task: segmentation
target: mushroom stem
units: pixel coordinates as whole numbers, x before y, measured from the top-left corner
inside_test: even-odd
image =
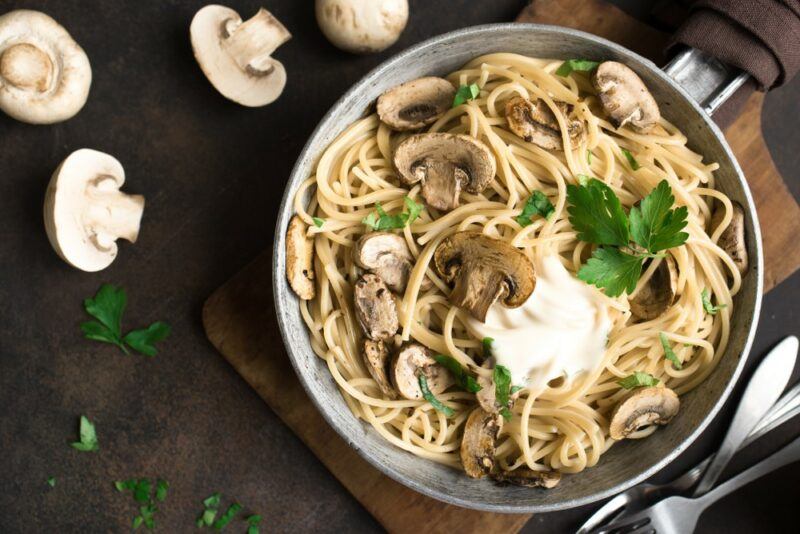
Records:
[[[0,54],[0,77],[16,88],[43,93],[50,88],[53,78],[53,63],[49,55],[33,44],[25,43],[19,43],[9,47]]]
[[[244,22],[234,19],[227,19],[223,24],[223,33],[226,37],[223,41],[223,45],[226,50],[242,70],[256,74],[267,74],[273,70],[273,62],[271,55],[277,48],[290,39],[291,35],[281,23],[265,9],[261,8],[256,15]]]
[[[112,177],[100,177],[86,187],[90,202],[88,209],[84,216],[84,224],[94,231],[94,237],[99,247],[108,248],[114,240],[121,237],[133,243],[138,237],[140,221],[143,214],[144,204],[144,197],[140,195],[129,195],[114,189],[107,188],[106,184],[112,187],[116,185]]]

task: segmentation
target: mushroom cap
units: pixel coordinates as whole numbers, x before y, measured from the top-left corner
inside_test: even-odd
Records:
[[[67,31],[52,18],[41,12],[29,10],[15,10],[0,16],[0,109],[15,119],[32,124],[50,124],[68,119],[77,114],[87,100],[92,78],[90,63],[83,49],[75,42]]]
[[[236,11],[220,5],[207,5],[195,14],[190,26],[190,36],[195,58],[205,75],[216,89],[225,97],[244,106],[257,107],[266,105],[277,99],[283,91],[286,81],[286,71],[282,64],[270,56],[280,46],[291,38],[290,32],[268,11],[262,8],[250,19],[244,22]]]
[[[495,463],[496,440],[502,425],[502,418],[497,414],[487,412],[477,406],[470,414],[465,424],[460,451],[461,462],[467,475],[472,478],[481,478],[493,470]]]
[[[434,253],[434,261],[436,269],[446,282],[455,284],[450,296],[450,302],[467,310],[473,317],[483,322],[489,308],[498,298],[502,298],[503,304],[511,308],[520,306],[529,298],[535,287],[535,272],[532,262],[525,254],[504,241],[486,236],[478,232],[463,231],[457,232],[446,238],[438,245]]]
[[[379,276],[392,291],[399,293],[404,293],[412,267],[413,257],[404,238],[400,235],[388,232],[372,232],[362,236],[357,242],[354,248],[354,261],[358,266]]]
[[[457,207],[461,188],[473,194],[481,193],[493,179],[496,171],[496,161],[490,150],[484,143],[468,135],[444,133],[426,133],[412,135],[400,143],[394,151],[393,162],[401,181],[407,185],[422,182],[421,194],[428,204],[434,208],[446,211]]]
[[[391,128],[398,131],[416,130],[434,122],[451,108],[456,90],[450,82],[442,78],[436,77],[422,77],[402,84],[386,91],[377,99],[377,112],[381,120]]]
[[[292,289],[302,300],[309,300],[315,297],[315,273],[313,263],[314,254],[313,239],[307,236],[307,226],[298,215],[294,215],[291,219],[287,229],[286,242],[286,275]]]
[[[408,0],[316,0],[315,9],[318,25],[328,40],[338,48],[352,53],[363,54],[381,51],[395,43],[404,29],[408,19]]]
[[[606,113],[610,122],[617,128],[630,124],[633,129],[641,133],[647,133],[657,124],[661,116],[657,103],[639,76],[632,69],[621,63],[607,60],[599,65],[592,76],[592,82],[599,93],[600,102]]]
[[[748,256],[746,246],[744,222],[744,212],[742,206],[737,202],[733,201],[733,212],[731,221],[729,225],[721,234],[718,240],[717,245],[721,248],[730,256],[740,273],[744,274],[747,270],[748,264]],[[725,209],[718,208],[714,213],[712,217],[711,226],[715,232],[721,223],[725,214]]]
[[[356,316],[365,335],[371,340],[386,340],[394,336],[399,328],[399,324],[394,297],[380,277],[374,274],[363,274],[356,283],[354,290],[354,300]]]
[[[536,471],[526,467],[520,467],[510,471],[497,471],[491,474],[492,478],[501,483],[503,483],[532,488],[539,487],[549,489],[554,487],[561,481],[561,473],[557,471]]]
[[[388,370],[390,359],[390,351],[388,346],[381,340],[375,341],[367,339],[363,341],[363,358],[368,371],[377,384],[382,393],[391,399],[395,399],[397,395],[390,382],[388,375]]]
[[[611,438],[617,440],[625,439],[632,433],[642,428],[653,424],[666,425],[678,413],[680,402],[674,391],[666,387],[654,386],[652,387],[643,387],[635,389],[618,403],[611,414],[609,433]]]
[[[548,150],[563,150],[563,143],[559,125],[552,111],[543,100],[538,99],[534,102],[520,96],[515,96],[508,100],[505,107],[505,114],[510,130],[524,140]],[[578,143],[584,132],[583,124],[580,120],[568,121],[568,135],[573,145]],[[571,104],[555,101],[556,105],[564,116],[568,116],[572,109]]]
[[[404,345],[395,355],[390,364],[390,376],[395,389],[402,397],[411,400],[418,400],[424,398],[419,385],[419,375],[425,375],[428,387],[432,394],[436,395],[446,390],[453,382],[453,377],[446,369],[434,360],[429,349],[418,343],[412,342]]]
[[[643,320],[652,320],[664,313],[673,304],[677,290],[677,270],[673,258],[667,255],[660,263],[651,277],[633,298],[629,300],[631,312],[637,317]]]
[[[118,160],[110,155],[90,149],[80,149],[69,155],[53,173],[46,192],[44,207],[44,219],[46,231],[51,244],[60,257],[78,269],[90,272],[102,270],[113,262],[119,250],[115,239],[122,238],[134,243],[137,239],[144,206],[144,198],[139,195],[126,195],[119,191],[125,180],[124,169]]]

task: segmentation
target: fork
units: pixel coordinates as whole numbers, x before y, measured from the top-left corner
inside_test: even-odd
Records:
[[[663,500],[645,510],[626,518],[624,524],[615,524],[597,531],[598,534],[624,533],[629,534],[683,534],[693,532],[700,516],[710,505],[728,494],[781,467],[800,460],[800,437],[797,437],[782,449],[746,470],[699,497],[693,498],[673,496]]]

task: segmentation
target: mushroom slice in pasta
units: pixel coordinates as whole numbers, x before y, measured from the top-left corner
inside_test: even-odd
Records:
[[[461,461],[467,475],[472,478],[481,478],[491,472],[495,465],[496,440],[502,425],[502,419],[498,414],[487,412],[479,407],[472,411],[466,422],[460,450]]]
[[[356,283],[354,291],[354,300],[356,316],[365,335],[372,340],[386,340],[395,335],[399,328],[399,323],[394,296],[379,276],[372,274],[363,274]]]
[[[531,488],[539,487],[549,489],[554,487],[561,481],[561,473],[557,471],[536,471],[526,467],[520,467],[511,471],[498,471],[492,472],[491,477],[498,482],[508,484]]]
[[[746,246],[744,226],[744,212],[742,206],[736,202],[733,202],[733,212],[731,221],[718,239],[718,245],[730,256],[740,273],[744,274],[748,266],[748,258]],[[714,213],[711,224],[713,231],[717,229],[723,220],[725,213],[724,209],[718,208]]]
[[[656,318],[666,311],[674,301],[677,289],[677,272],[674,261],[671,256],[666,256],[660,263],[651,277],[640,289],[638,293],[629,301],[631,312],[641,320],[651,320]]]
[[[390,374],[394,387],[401,396],[410,400],[423,399],[423,394],[419,385],[419,376],[425,376],[430,392],[435,395],[444,391],[453,384],[453,377],[446,369],[435,361],[429,349],[421,344],[412,342],[405,345],[396,353],[390,365]]]
[[[542,99],[538,99],[533,102],[520,96],[515,96],[508,100],[505,107],[505,114],[510,130],[524,140],[548,150],[563,150],[563,145],[560,127],[555,115]],[[567,127],[567,133],[572,145],[576,145],[582,136],[584,131],[582,122],[578,120],[568,120]],[[555,102],[556,106],[563,115],[567,118],[572,109],[572,105],[562,102]]]
[[[666,387],[654,386],[637,388],[620,401],[611,414],[609,432],[611,438],[617,440],[625,439],[635,432],[651,425],[667,425],[678,412],[680,404],[678,397],[674,391]]]

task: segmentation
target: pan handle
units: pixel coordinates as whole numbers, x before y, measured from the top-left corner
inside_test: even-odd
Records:
[[[697,49],[686,48],[677,55],[664,67],[664,71],[688,92],[691,97],[696,100],[710,116],[749,79],[749,74],[733,67],[726,65],[708,54]]]

